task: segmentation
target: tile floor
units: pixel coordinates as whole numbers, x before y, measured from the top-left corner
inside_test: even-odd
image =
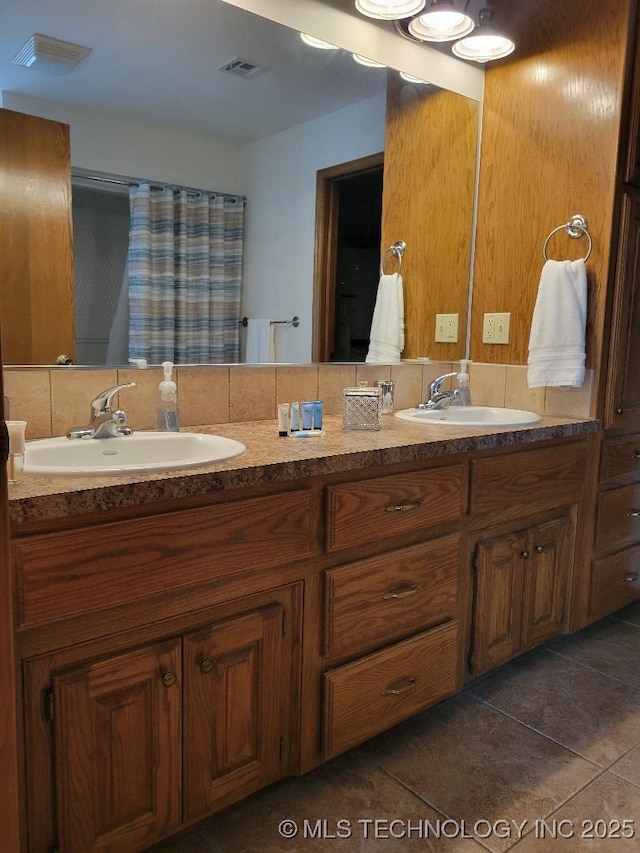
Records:
[[[357,851],[477,853],[513,851],[517,853],[629,853],[640,850],[640,602],[578,633],[562,638],[477,681],[456,696],[303,777],[284,780],[198,825],[178,838],[152,848],[155,853],[293,853],[322,850]],[[280,836],[279,822],[289,820],[299,828],[293,839]]]

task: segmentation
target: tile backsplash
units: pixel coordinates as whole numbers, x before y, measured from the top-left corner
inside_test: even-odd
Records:
[[[344,389],[364,380],[373,385],[376,379],[392,378],[396,384],[395,409],[413,407],[421,399],[425,388],[436,376],[457,369],[457,362],[407,362],[390,365],[355,364],[194,366],[176,367],[176,377],[181,425],[187,427],[275,418],[277,402],[322,398],[326,414],[341,414]],[[136,381],[136,388],[120,392],[118,405],[127,413],[128,424],[134,429],[155,429],[159,382],[163,379],[161,369],[57,367],[4,367],[4,391],[11,399],[11,418],[27,420],[27,438],[34,439],[64,434],[70,427],[86,424],[90,418],[90,402],[99,392],[119,383]],[[472,399],[475,404],[531,409],[542,413],[571,417],[590,417],[594,371],[588,371],[583,388],[569,390],[554,388],[528,389],[526,379],[527,367],[472,363],[469,370]]]

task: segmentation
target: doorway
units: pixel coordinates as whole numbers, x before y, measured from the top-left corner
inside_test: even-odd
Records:
[[[325,362],[364,362],[368,350],[369,336],[379,277],[380,255],[383,170],[383,153],[318,171],[316,215],[316,259],[314,275],[314,321],[313,360]]]

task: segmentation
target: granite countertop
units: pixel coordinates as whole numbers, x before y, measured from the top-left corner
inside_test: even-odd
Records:
[[[241,441],[248,449],[240,456],[203,467],[185,468],[165,472],[108,476],[43,476],[25,475],[21,483],[9,486],[9,509],[11,530],[15,533],[21,524],[111,509],[208,494],[265,484],[302,481],[314,476],[364,469],[368,467],[416,461],[476,450],[488,450],[596,432],[600,427],[599,421],[545,416],[536,426],[483,429],[416,425],[385,415],[380,431],[343,431],[340,416],[325,417],[325,436],[318,438],[283,438],[278,436],[276,420],[201,426],[188,431],[218,434]]]

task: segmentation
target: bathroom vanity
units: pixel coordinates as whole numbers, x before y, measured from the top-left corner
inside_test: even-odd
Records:
[[[591,587],[588,540],[599,423],[547,417],[535,427],[487,431],[415,426],[386,417],[381,432],[343,432],[337,417],[328,417],[326,438],[311,441],[278,438],[273,421],[210,428],[247,444],[246,454],[208,468],[110,479],[27,478],[11,493],[11,545],[17,597],[16,643],[20,657],[27,840],[24,849],[34,852],[139,851],[285,775],[302,773],[455,693],[467,680],[563,632],[587,624]]]

